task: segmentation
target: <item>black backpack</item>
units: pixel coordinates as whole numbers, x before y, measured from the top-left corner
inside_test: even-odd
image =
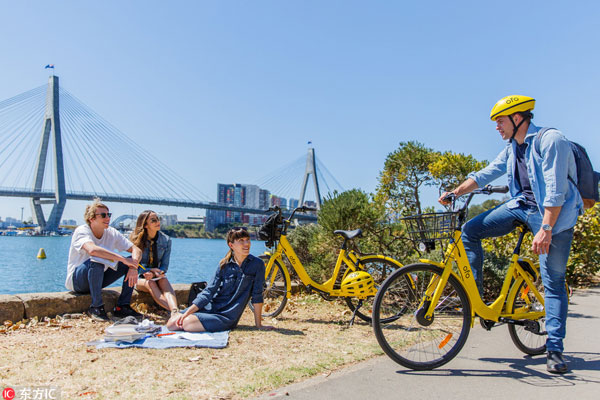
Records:
[[[577,181],[576,185],[583,200],[585,209],[593,207],[595,203],[599,201],[599,189],[600,173],[595,171],[584,147],[574,142],[570,141],[576,164],[577,176]],[[540,145],[543,134],[548,131],[556,128],[542,128],[538,133],[535,140],[534,145],[537,154],[541,156]],[[574,180],[570,177],[569,178],[572,182]]]
[[[193,301],[195,300],[199,293],[200,293],[205,289],[207,285],[207,281],[203,281],[199,282],[195,282],[191,284],[190,291],[188,297],[188,306],[191,306]]]
[[[257,233],[259,240],[264,240],[267,247],[273,247],[275,241],[279,240],[281,235],[282,223],[282,217],[278,213],[274,213],[269,216],[265,222],[260,228]]]

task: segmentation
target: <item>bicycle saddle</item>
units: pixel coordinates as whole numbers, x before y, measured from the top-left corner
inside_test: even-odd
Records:
[[[334,234],[338,234],[342,236],[346,239],[352,239],[356,237],[362,237],[362,231],[361,229],[357,229],[355,230],[350,231],[342,230],[336,230],[335,229]]]

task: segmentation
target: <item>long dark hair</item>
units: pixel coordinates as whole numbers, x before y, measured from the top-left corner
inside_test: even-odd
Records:
[[[242,238],[250,238],[250,236],[246,229],[242,228],[234,228],[228,231],[226,239],[228,244]],[[223,268],[226,263],[230,260],[233,255],[233,250],[230,248],[225,257],[219,262],[220,268]]]
[[[130,239],[133,244],[142,250],[144,250],[147,243],[148,237],[147,229],[145,227],[147,221],[151,214],[157,214],[151,210],[145,210],[137,217],[136,225],[134,229],[130,235]]]

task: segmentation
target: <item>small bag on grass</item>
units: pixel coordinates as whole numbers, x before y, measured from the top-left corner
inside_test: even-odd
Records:
[[[188,306],[191,306],[193,301],[197,296],[200,293],[206,288],[207,284],[207,282],[203,281],[199,282],[195,282],[191,284],[190,290],[188,298]]]

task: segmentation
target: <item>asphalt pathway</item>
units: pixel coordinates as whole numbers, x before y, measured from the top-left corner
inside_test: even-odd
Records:
[[[470,334],[464,347],[456,358],[441,368],[431,371],[414,371],[406,369],[385,356],[375,358],[325,376],[323,375],[264,394],[260,399],[278,398],[315,400],[324,399],[429,399],[433,398],[454,399],[559,399],[563,400],[600,399],[600,288],[576,291],[571,301],[564,354],[571,371],[563,375],[554,375],[546,372],[545,355],[532,357],[525,355],[517,349],[510,339],[506,326],[497,327],[487,332],[476,323]]]

